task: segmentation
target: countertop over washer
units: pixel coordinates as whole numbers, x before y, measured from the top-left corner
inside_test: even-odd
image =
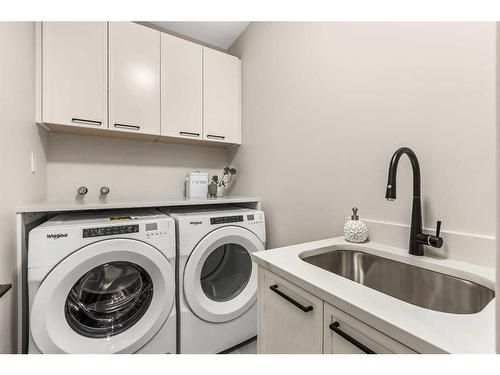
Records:
[[[258,206],[260,199],[255,197],[233,196],[225,196],[227,197],[213,198],[158,197],[154,197],[143,199],[110,198],[97,200],[89,200],[88,198],[76,199],[67,201],[49,200],[31,203],[32,204],[21,205],[16,207],[16,213],[22,213],[53,212],[92,210],[137,208],[156,207],[181,206],[212,205],[223,204],[238,204],[253,203]]]

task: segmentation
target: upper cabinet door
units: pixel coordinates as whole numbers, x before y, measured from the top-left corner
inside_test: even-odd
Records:
[[[161,34],[161,44],[161,79],[162,83],[161,96],[161,135],[196,139],[202,139],[202,88],[203,50],[202,46],[193,43],[167,34]]]
[[[42,22],[42,44],[41,48],[42,66],[42,122],[53,124],[71,125],[85,127],[107,128],[107,22]]]
[[[145,134],[160,135],[160,32],[131,22],[109,22],[109,128],[115,130]]]
[[[204,52],[204,71],[203,80],[204,104],[203,108],[204,114],[204,139],[215,141],[225,142],[239,144],[241,143],[241,69],[240,60],[236,57],[208,48],[203,48]]]

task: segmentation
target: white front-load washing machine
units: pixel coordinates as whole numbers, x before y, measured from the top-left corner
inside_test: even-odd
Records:
[[[28,258],[29,342],[28,353],[176,353],[175,264],[175,222],[170,218],[156,209],[109,212],[61,214],[33,229],[29,235]]]
[[[254,252],[264,250],[266,239],[264,213],[260,211],[229,206],[217,209],[212,206],[206,209],[194,208],[184,208],[165,210],[176,222],[178,271],[180,339],[180,353],[218,353],[237,345],[256,336],[257,332],[257,311],[256,304],[257,282],[257,266],[252,262],[250,254]]]

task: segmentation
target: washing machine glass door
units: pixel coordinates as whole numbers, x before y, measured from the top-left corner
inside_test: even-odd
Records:
[[[36,344],[43,353],[115,353],[119,352],[132,353],[144,346],[159,330],[172,310],[174,299],[174,273],[167,259],[155,248],[140,241],[129,239],[111,239],[94,243],[77,251],[65,259],[54,268],[43,281],[34,299],[30,317],[31,331]]]
[[[257,236],[248,230],[240,227],[230,226],[214,230],[202,239],[197,245],[189,257],[185,267],[183,280],[184,284],[184,293],[187,303],[191,309],[199,318],[211,322],[223,322],[231,320],[241,315],[255,303],[257,286],[257,267],[251,260],[250,254],[256,251],[264,250],[264,246]]]

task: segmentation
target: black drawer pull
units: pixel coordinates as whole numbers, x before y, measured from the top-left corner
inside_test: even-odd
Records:
[[[337,334],[367,354],[378,354],[373,351],[352,337],[340,329],[340,323],[337,321],[329,325],[329,328]]]
[[[181,132],[183,131],[179,132],[179,134],[184,136],[199,137],[200,135],[200,133],[188,132]]]
[[[207,133],[207,138],[218,139],[224,140],[225,138],[225,136],[216,135],[208,134]]]
[[[116,123],[115,122],[114,127],[119,128],[121,128],[133,130],[140,130],[140,126],[134,125],[129,125]]]
[[[308,312],[313,310],[313,306],[311,305],[305,306],[295,300],[278,289],[278,285],[276,284],[269,287],[274,292],[300,309],[305,312]]]
[[[95,125],[102,125],[102,123],[101,121],[89,120],[78,118],[73,118],[70,120],[74,123],[84,124]]]
[[[13,284],[0,284],[0,297],[1,297],[11,289],[12,285]]]

